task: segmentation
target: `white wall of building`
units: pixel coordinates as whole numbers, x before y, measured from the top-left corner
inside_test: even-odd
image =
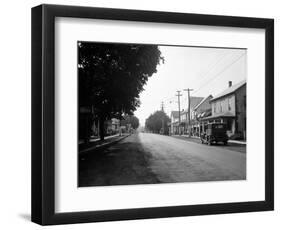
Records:
[[[220,98],[216,100],[211,103],[212,109],[212,116],[220,115],[225,113],[228,112],[234,116],[236,115],[235,106],[235,95],[233,94],[222,98]]]

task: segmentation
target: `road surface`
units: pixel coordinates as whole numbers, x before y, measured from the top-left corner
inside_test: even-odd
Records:
[[[235,151],[234,146],[230,149],[220,146],[210,146],[182,139],[155,134],[145,133],[141,133],[132,135],[112,146],[98,150],[94,150],[79,156],[79,165],[78,182],[79,186],[94,186],[117,185],[140,184],[168,183],[181,182],[215,181],[226,180],[242,180],[246,179],[246,153],[239,151]]]

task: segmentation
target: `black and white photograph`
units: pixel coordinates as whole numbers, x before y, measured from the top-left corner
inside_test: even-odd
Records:
[[[78,187],[173,183],[204,182],[246,180],[247,142],[247,48],[235,47],[216,47],[144,44],[118,43],[109,43],[90,41],[77,41],[77,62],[78,104],[77,108],[78,118]]]
[[[179,12],[156,9],[113,8],[43,4],[32,8],[31,39],[31,123],[31,176],[31,221],[41,225],[47,225],[162,218],[209,215],[237,213],[252,212],[274,211],[274,110],[274,23],[274,19],[257,15],[217,14],[204,14],[195,10]],[[230,219],[220,224],[237,228]],[[244,215],[250,226],[254,222],[249,215]],[[264,221],[265,227],[271,221]]]

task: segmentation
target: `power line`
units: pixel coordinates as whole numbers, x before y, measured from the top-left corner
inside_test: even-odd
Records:
[[[224,68],[217,74],[212,77],[214,78],[212,78],[204,84],[199,87],[198,89],[193,92],[193,94],[197,92],[201,89],[207,85],[212,81],[216,79],[218,77],[226,70],[234,64],[244,56],[245,56],[246,53],[244,53],[241,55],[236,59]]]
[[[217,61],[212,64],[214,65],[209,65],[212,67],[208,68],[208,70],[204,73],[199,75],[198,78],[202,79],[201,80],[202,83],[204,79],[205,80],[206,76],[208,76],[208,75],[218,64],[219,63],[224,59],[225,59],[226,55],[227,57],[229,53],[227,52],[223,54]]]
[[[170,97],[168,98],[161,99],[165,102],[169,102],[173,100],[175,98],[173,97]]]

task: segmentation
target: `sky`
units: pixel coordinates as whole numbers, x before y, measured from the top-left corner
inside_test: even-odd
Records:
[[[187,92],[182,89],[192,88],[191,96],[205,97],[211,94],[214,96],[225,90],[228,86],[228,81],[232,81],[232,85],[246,79],[247,71],[246,65],[247,57],[247,50],[243,49],[215,48],[191,47],[167,46],[159,46],[161,53],[165,60],[165,62],[157,66],[157,73],[154,73],[148,80],[144,88],[145,89],[140,95],[141,106],[133,113],[139,118],[141,127],[145,125],[145,119],[151,114],[161,108],[161,103],[163,100],[164,106],[164,110],[169,117],[172,110],[178,110],[178,106],[176,94],[179,89],[182,95],[180,98],[181,109],[187,109],[188,101],[187,96]]]

